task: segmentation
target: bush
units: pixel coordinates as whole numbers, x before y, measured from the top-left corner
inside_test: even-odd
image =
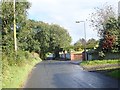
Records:
[[[100,51],[99,54],[99,59],[103,59],[105,57],[105,53],[102,51]]]
[[[31,70],[34,65],[41,61],[39,57],[35,56],[37,57],[30,58],[32,57],[32,54],[26,51],[24,51],[18,50],[17,53],[11,51],[11,53],[7,52],[8,53],[4,52],[2,54],[2,82],[3,80],[2,87],[5,88],[18,88],[22,87],[20,85],[24,83],[25,79],[26,79],[28,74]]]
[[[10,69],[7,67],[12,66],[16,66],[16,65],[20,66],[24,65],[27,59],[25,56],[25,52],[23,51],[17,51],[17,53],[16,53],[12,51],[10,52],[12,53],[7,52],[3,52],[2,55],[2,72],[3,74],[6,73],[7,69],[8,70]]]
[[[26,59],[30,59],[31,55],[29,52],[30,51],[25,51],[25,57]]]

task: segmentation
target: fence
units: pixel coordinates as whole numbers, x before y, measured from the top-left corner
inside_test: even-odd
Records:
[[[109,53],[105,53],[105,57],[102,58],[105,59],[107,60],[110,59],[120,59],[120,52],[113,53],[107,52]],[[89,54],[87,55],[90,56],[89,60],[95,60],[100,59],[99,54],[97,52],[93,52],[95,53]]]

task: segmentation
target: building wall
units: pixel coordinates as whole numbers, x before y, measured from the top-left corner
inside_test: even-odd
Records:
[[[71,59],[70,53],[66,53],[64,54],[60,54],[60,58],[66,59],[64,58],[68,59]]]
[[[82,60],[82,54],[81,53],[77,54],[71,53],[71,60]]]
[[[120,53],[106,53],[104,60],[105,59],[120,59]]]
[[[105,53],[105,57],[102,59],[107,59],[105,60],[112,59],[120,59],[120,52],[116,53],[118,52],[114,53],[107,52],[109,53]],[[98,53],[93,53],[92,56],[92,60],[97,60],[101,58],[99,56]]]

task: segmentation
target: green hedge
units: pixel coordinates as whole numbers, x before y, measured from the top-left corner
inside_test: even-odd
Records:
[[[2,56],[2,88],[18,88],[22,87],[22,86],[27,78],[28,76],[28,75],[34,66],[35,65],[41,61],[42,60],[38,57],[32,55],[31,53],[22,51],[18,51],[17,53],[12,52],[9,54],[7,54],[3,53]]]

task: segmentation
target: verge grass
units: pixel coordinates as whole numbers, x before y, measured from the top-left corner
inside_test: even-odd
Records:
[[[82,65],[87,66],[89,66],[102,65],[105,64],[120,64],[120,60],[93,60],[91,61],[84,61],[80,64]]]
[[[115,70],[110,72],[109,72],[105,75],[108,75],[117,79],[120,79],[120,70]]]
[[[119,71],[120,67],[119,63],[120,65],[120,60],[116,60],[118,59],[114,60],[97,60],[87,61],[83,61],[80,65],[84,68],[89,71],[99,71],[97,72],[101,71],[99,72],[103,71],[103,73],[106,73],[104,74],[110,76],[114,78],[120,79],[120,69]]]
[[[3,65],[5,65],[1,67],[4,67],[2,71],[2,88],[22,88],[24,84],[27,79],[30,72],[35,65],[41,61],[41,59],[40,58],[35,56],[34,58],[29,52],[29,59],[27,56],[26,60],[21,60],[23,61],[20,60],[19,64],[17,61],[13,62],[12,61],[12,66],[10,63],[10,65],[4,62],[7,62],[7,60],[3,62]]]

